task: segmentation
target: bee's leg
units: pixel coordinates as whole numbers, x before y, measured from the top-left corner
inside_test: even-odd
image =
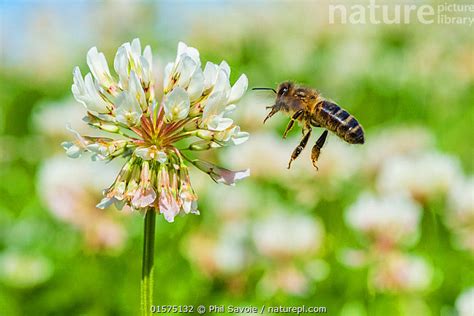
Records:
[[[302,135],[306,135],[305,134],[307,130],[311,130],[312,128],[311,124],[309,123],[311,122],[306,121],[306,122],[302,130]]]
[[[287,126],[283,135],[283,138],[286,138],[287,135],[294,125],[295,120],[299,118],[304,112],[303,110],[298,110],[300,111],[295,112],[291,118],[291,119]]]
[[[311,134],[311,129],[309,129],[307,133],[304,136],[299,144],[295,149],[292,154],[288,165],[288,169],[290,169],[292,161],[296,159],[305,147],[308,141]]]
[[[279,111],[279,109],[275,106],[270,106],[266,108],[271,108],[271,111],[270,112],[266,117],[263,122],[265,124],[266,121]]]
[[[313,166],[318,170],[318,168],[316,164],[320,154],[321,150],[325,143],[328,133],[328,132],[326,129],[321,136],[318,139],[312,149],[311,156]]]

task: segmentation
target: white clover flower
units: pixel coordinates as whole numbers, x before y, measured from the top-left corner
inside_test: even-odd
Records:
[[[307,293],[310,288],[310,279],[299,269],[293,265],[289,264],[269,271],[264,274],[258,285],[258,289],[261,295],[268,298],[274,295],[280,291],[288,295],[303,296]]]
[[[48,158],[39,168],[37,189],[52,215],[60,220],[70,224],[80,231],[83,236],[88,247],[94,249],[105,249],[120,250],[124,244],[126,237],[125,229],[117,219],[110,214],[102,212],[95,207],[96,199],[100,197],[100,190],[114,179],[114,167],[110,165],[103,166],[93,165],[82,159],[72,161],[63,156]]]
[[[218,234],[211,234],[207,231],[201,231],[195,232],[188,237],[184,244],[184,251],[189,260],[193,261],[202,273],[211,277],[218,275],[224,275],[228,276],[237,274],[248,267],[249,259],[249,249],[246,237],[247,224],[242,221],[237,221],[232,223],[226,223],[220,226]]]
[[[215,245],[214,256],[217,268],[224,273],[236,273],[244,269],[248,262],[248,249],[246,241],[247,231],[246,232],[247,227],[244,222],[236,222],[224,224]]]
[[[422,215],[420,206],[407,196],[401,195],[393,195],[377,197],[367,193],[363,193],[359,198],[346,212],[345,217],[346,222],[350,227],[377,242],[380,247],[390,247],[400,244],[411,244],[417,240],[419,233],[419,225]]]
[[[458,316],[472,316],[474,313],[474,287],[471,287],[460,294],[456,300],[455,305]]]
[[[17,252],[12,250],[3,252],[0,256],[0,280],[4,283],[10,286],[23,289],[30,288],[40,285],[48,280],[53,275],[53,265],[47,257]]]
[[[399,192],[407,192],[418,201],[423,202],[432,198],[439,194],[445,195],[454,184],[460,179],[461,175],[459,161],[450,156],[440,154],[435,152],[412,156],[401,156],[388,159],[384,164],[377,178],[377,187],[379,191],[384,193]]]
[[[460,249],[467,250],[474,254],[474,177],[471,177],[458,182],[451,188],[448,197],[448,207],[445,216],[447,225],[451,230],[454,235],[454,244]]]
[[[87,53],[87,62],[91,72],[83,78],[79,68],[74,69],[72,91],[75,98],[86,107],[87,115],[84,119],[89,125],[114,136],[108,137],[83,136],[72,130],[75,135],[75,141],[62,143],[68,156],[75,158],[86,152],[91,152],[93,160],[110,160],[124,156],[127,160],[114,183],[104,193],[105,197],[97,206],[103,208],[113,203],[120,209],[124,204],[138,210],[152,208],[163,214],[167,221],[172,222],[178,214],[198,213],[196,196],[190,182],[186,161],[210,175],[215,182],[231,185],[249,175],[249,169],[234,172],[197,159],[190,159],[183,153],[188,150],[203,150],[240,144],[248,140],[248,133],[242,131],[228,115],[245,92],[248,85],[247,77],[243,74],[232,87],[229,80],[230,68],[225,61],[218,66],[208,62],[203,71],[198,50],[179,42],[176,60],[165,67],[163,83],[162,99],[156,98],[152,54],[149,45],[142,51],[140,41],[136,38],[130,43],[125,43],[118,49],[114,62],[115,75],[111,73],[104,55],[94,47]]]
[[[33,111],[32,121],[36,132],[42,136],[47,137],[48,141],[51,140],[55,142],[48,149],[49,152],[57,148],[57,140],[63,139],[68,136],[70,132],[64,129],[65,124],[69,122],[72,126],[76,126],[79,128],[78,132],[83,133],[94,131],[90,126],[82,124],[82,120],[83,110],[72,97],[59,101],[40,103]]]
[[[369,278],[369,281],[374,288],[379,292],[399,293],[416,292],[427,290],[431,284],[434,272],[432,266],[421,257],[396,252],[388,255],[375,265],[371,271]]]
[[[321,223],[313,218],[307,216],[295,214],[288,214],[281,212],[272,215],[256,223],[254,227],[252,236],[255,244],[259,252],[269,257],[286,259],[295,256],[307,255],[315,252],[322,246],[324,235],[324,229]]]
[[[434,142],[434,138],[432,134],[424,128],[415,126],[411,127],[406,127],[394,127],[382,130],[378,133],[375,132],[369,143],[368,141],[365,147],[365,156],[363,160],[363,168],[368,172],[372,174],[378,171],[388,159],[398,156],[407,156],[417,154],[425,151],[431,148]]]

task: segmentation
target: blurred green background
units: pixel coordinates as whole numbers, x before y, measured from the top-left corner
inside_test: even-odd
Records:
[[[83,107],[71,97],[72,69],[77,64],[85,71],[86,51],[94,45],[105,53],[110,66],[118,46],[138,36],[143,45],[151,45],[157,70],[173,60],[178,40],[199,49],[202,62],[227,60],[232,69],[232,81],[245,72],[251,87],[262,86],[273,87],[286,79],[314,87],[356,116],[366,131],[366,145],[348,145],[332,134],[321,155],[320,171],[313,171],[307,148],[288,172],[286,164],[301,134],[295,129],[287,140],[280,139],[288,119],[279,113],[265,125],[261,124],[274,95],[268,92],[249,91],[236,110],[236,121],[252,136],[246,144],[227,150],[217,150],[205,154],[227,168],[251,167],[252,176],[234,187],[222,187],[198,173],[191,175],[199,200],[201,215],[180,217],[172,225],[158,216],[156,241],[155,300],[156,305],[325,306],[329,315],[474,315],[474,191],[473,168],[474,40],[471,26],[434,24],[368,25],[328,24],[328,2],[240,1],[229,2],[209,1],[147,2],[143,1],[4,1],[0,5],[1,51],[0,80],[0,315],[132,315],[138,313],[143,217],[130,211],[98,210],[95,205],[121,165],[68,159],[59,144],[70,137],[64,126],[68,123],[80,130]]]

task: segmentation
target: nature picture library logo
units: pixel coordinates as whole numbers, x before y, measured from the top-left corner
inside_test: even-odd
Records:
[[[446,2],[437,4],[428,4],[407,2],[391,3],[385,3],[381,1],[369,0],[368,2],[358,3],[334,3],[329,5],[329,23],[332,24],[338,23],[343,24],[409,24],[413,23],[430,24],[459,25],[465,25],[471,27],[474,23],[474,3],[450,3]]]

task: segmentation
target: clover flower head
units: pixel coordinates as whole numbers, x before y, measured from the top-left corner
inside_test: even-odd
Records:
[[[76,228],[81,234],[88,249],[93,251],[106,250],[121,251],[127,237],[125,229],[118,219],[117,214],[107,214],[95,208],[95,200],[100,196],[100,191],[114,176],[114,169],[112,165],[102,166],[91,164],[86,159],[70,160],[63,156],[57,156],[48,159],[40,166],[37,185],[38,191],[53,216],[59,220],[69,224]],[[100,171],[101,177],[95,177]]]
[[[385,193],[402,192],[407,192],[415,199],[421,203],[424,204],[431,199],[438,196],[444,196],[449,192],[449,188],[453,187],[461,178],[461,170],[459,161],[454,157],[442,154],[435,151],[429,151],[417,155],[407,156],[400,156],[387,159],[383,165],[377,177],[377,189],[381,192]]]
[[[83,77],[78,67],[74,68],[72,92],[76,100],[83,104],[87,113],[83,120],[90,126],[109,133],[111,137],[99,137],[83,136],[68,127],[76,139],[62,144],[69,157],[76,158],[87,152],[92,154],[91,159],[108,161],[122,156],[127,160],[112,185],[104,191],[104,197],[97,207],[104,208],[113,203],[120,208],[127,204],[137,210],[155,209],[163,215],[171,223],[178,214],[199,213],[197,209],[197,197],[191,185],[187,162],[210,175],[215,182],[231,185],[250,174],[248,170],[234,172],[197,159],[189,159],[187,151],[199,151],[240,144],[246,141],[249,135],[241,130],[228,115],[233,111],[248,87],[247,77],[243,75],[231,86],[229,65],[224,61],[219,65],[208,62],[202,69],[198,50],[179,42],[176,60],[165,66],[162,93],[155,93],[158,88],[155,84],[151,50],[148,45],[142,50],[139,39],[135,39],[130,43],[125,43],[117,51],[113,65],[116,75],[112,74],[104,55],[94,47],[87,54],[87,63],[91,71]]]
[[[474,201],[472,197],[474,196],[474,178],[472,176],[466,179],[463,179],[454,184],[450,190],[448,198],[448,207],[445,214],[445,222],[450,229],[453,235],[453,242],[456,247],[460,249],[469,251],[474,255]]]
[[[432,266],[420,256],[410,255],[404,253],[394,252],[385,257],[384,260],[374,266],[370,274],[369,281],[377,292],[398,293],[405,293],[425,291],[430,287],[433,279],[434,270]]]
[[[356,231],[367,237],[370,241],[374,242],[383,249],[388,250],[392,249],[395,245],[410,245],[417,241],[419,234],[419,226],[422,214],[420,206],[410,198],[403,194],[395,194],[383,196],[375,196],[369,193],[363,193],[353,205],[349,207],[345,215],[345,219],[347,224]]]
[[[324,238],[324,227],[319,221],[313,218],[302,215],[288,214],[280,211],[256,223],[253,230],[253,239],[257,249],[260,253],[268,257],[283,260],[292,259],[296,257],[305,256],[315,253],[321,248]]]
[[[472,303],[474,300],[474,287],[472,287],[467,289],[458,296],[455,303],[456,311],[457,311],[459,316],[467,316],[472,315],[472,307],[473,309]]]

